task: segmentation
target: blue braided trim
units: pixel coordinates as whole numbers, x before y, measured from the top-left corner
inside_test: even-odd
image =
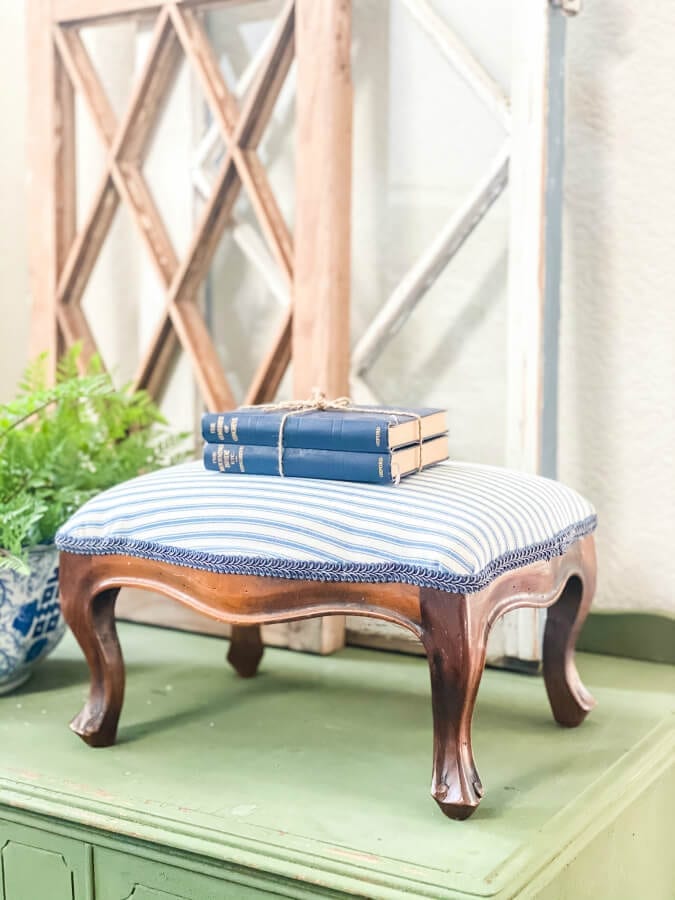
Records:
[[[95,555],[129,555],[221,574],[245,575],[328,582],[381,583],[404,583],[447,591],[469,593],[481,590],[503,573],[533,563],[563,555],[571,544],[595,530],[598,516],[592,515],[570,526],[545,541],[506,553],[492,561],[478,573],[466,575],[444,572],[438,569],[406,563],[342,563],[221,555],[119,537],[93,538],[80,538],[60,533],[56,537],[56,545],[60,550],[72,553]]]

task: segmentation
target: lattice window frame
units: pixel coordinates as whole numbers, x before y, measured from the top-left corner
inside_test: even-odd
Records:
[[[564,108],[564,65],[566,17],[580,12],[580,0],[521,0],[513,9],[512,97],[508,97],[429,0],[394,0],[403,5],[413,21],[432,40],[453,69],[503,127],[505,140],[462,205],[449,215],[449,219],[433,241],[406,272],[352,349],[350,377],[353,393],[371,401],[381,401],[367,380],[368,373],[388,344],[480,223],[509,182],[510,186],[509,277],[507,300],[507,406],[506,463],[512,468],[557,477],[558,358],[558,326],[560,310],[562,186]],[[540,663],[545,610],[523,610],[502,619],[492,631],[488,652],[490,663],[535,669]],[[411,651],[413,642],[399,632],[379,622],[360,623],[351,627],[348,619],[349,642]]]
[[[348,390],[349,230],[351,182],[351,8],[338,1],[286,0],[266,53],[240,105],[225,83],[198,13],[232,0],[28,0],[29,129],[29,205],[32,311],[30,354],[47,351],[53,363],[68,345],[81,340],[84,360],[98,348],[80,301],[120,201],[127,206],[167,294],[163,315],[133,381],[158,397],[167,379],[171,360],[178,345],[187,353],[205,406],[213,411],[233,407],[234,399],[197,301],[200,288],[241,188],[246,191],[285,288],[291,299],[273,343],[247,389],[247,403],[272,399],[294,353],[293,392],[304,397],[316,386],[335,396]],[[185,55],[200,84],[228,149],[183,260],[178,258],[140,168],[164,97],[169,93],[180,55]],[[119,124],[78,32],[83,26],[142,16],[152,16],[154,24],[145,63]],[[296,121],[297,130],[296,165],[298,171],[294,238],[284,222],[256,150],[295,53],[297,74]],[[86,219],[78,231],[76,221],[75,90],[83,96],[107,153],[107,162]],[[295,624],[286,644],[327,653],[344,644],[344,619],[337,617]]]

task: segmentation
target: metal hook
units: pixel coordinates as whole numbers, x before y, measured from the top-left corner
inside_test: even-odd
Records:
[[[582,0],[550,0],[551,5],[555,8],[560,8],[565,15],[570,17],[578,15],[582,9]]]

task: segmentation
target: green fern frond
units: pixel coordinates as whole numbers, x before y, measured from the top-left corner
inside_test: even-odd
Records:
[[[0,408],[0,568],[25,569],[25,550],[30,546],[51,541],[58,527],[83,503],[97,493],[121,481],[187,458],[187,435],[175,434],[168,429],[161,413],[145,391],[134,391],[130,385],[117,389],[98,356],[81,368],[81,347],[74,347],[59,361],[54,385],[47,382],[47,359],[43,355],[26,367],[16,399]]]

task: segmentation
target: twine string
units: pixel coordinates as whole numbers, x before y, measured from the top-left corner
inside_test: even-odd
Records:
[[[417,438],[416,442],[419,452],[417,472],[422,471],[422,447],[423,443],[422,424],[422,418],[418,413],[408,410],[400,410],[376,407],[358,406],[353,404],[352,399],[344,395],[329,401],[324,393],[315,389],[311,398],[297,401],[281,401],[276,403],[242,406],[241,410],[258,410],[264,412],[283,411],[279,426],[277,444],[278,475],[285,478],[283,462],[284,446],[284,432],[287,421],[292,417],[315,411],[347,411],[359,413],[380,414],[391,416],[402,416],[414,418],[417,424]],[[401,477],[398,467],[392,460],[392,472],[395,484],[399,484]]]

